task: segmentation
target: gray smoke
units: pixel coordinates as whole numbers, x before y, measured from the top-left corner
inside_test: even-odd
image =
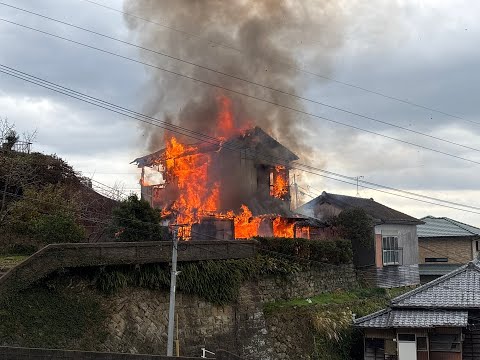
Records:
[[[332,55],[343,43],[345,24],[345,6],[338,0],[129,0],[125,0],[124,7],[125,11],[181,31],[169,29],[126,16],[125,19],[136,41],[145,47],[161,51],[214,69],[291,93],[303,95],[299,89],[304,88],[305,76],[291,67],[301,67],[306,62],[315,66],[309,70],[328,75],[331,71]],[[165,73],[156,69],[148,68],[149,80],[145,90],[147,95],[144,110],[148,115],[167,119],[173,123],[203,133],[215,134],[216,117],[218,110],[216,98],[222,93],[232,100],[236,126],[243,128],[247,123],[259,126],[297,154],[304,162],[309,160],[312,152],[305,144],[314,132],[309,118],[300,114],[189,80]],[[195,67],[184,64],[147,52],[142,52],[142,56],[147,62],[170,69],[232,89],[298,109],[303,109],[303,104],[291,97]],[[148,144],[149,150],[155,151],[163,146],[163,134],[160,129],[147,126],[143,130],[149,139]],[[198,35],[198,37],[186,36],[182,31]]]

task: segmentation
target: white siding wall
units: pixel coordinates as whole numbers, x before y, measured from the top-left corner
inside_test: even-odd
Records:
[[[375,234],[394,235],[398,235],[399,248],[403,248],[403,265],[418,265],[418,239],[416,225],[404,225],[386,224],[375,226]]]

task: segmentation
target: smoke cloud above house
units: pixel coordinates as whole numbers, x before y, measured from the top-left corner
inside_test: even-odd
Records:
[[[156,23],[151,24],[126,15],[125,20],[134,37],[145,47],[166,52],[172,55],[240,78],[249,80],[296,95],[303,84],[296,68],[302,67],[302,59],[314,64],[317,72],[327,75],[332,71],[332,56],[342,44],[347,15],[342,1],[308,1],[246,0],[218,1],[166,0],[162,1],[142,0],[125,0],[124,10]],[[164,119],[192,130],[215,136],[215,123],[219,109],[218,95],[223,94],[232,99],[235,126],[242,128],[258,125],[305,160],[310,152],[304,141],[311,136],[311,120],[306,116],[223,90],[153,69],[146,69],[151,74],[145,90],[146,96],[143,110],[149,115]],[[200,68],[176,62],[149,52],[142,52],[142,56],[150,63],[170,69],[237,91],[302,110],[304,105],[294,98]],[[143,129],[148,139],[148,150],[158,150],[163,144],[163,130],[148,126]]]

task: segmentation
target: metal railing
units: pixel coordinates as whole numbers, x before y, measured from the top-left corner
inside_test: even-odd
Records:
[[[402,265],[403,263],[403,248],[399,248],[397,249],[383,249],[382,252],[383,265]]]
[[[215,353],[208,350],[205,349],[207,348],[201,348],[202,352],[201,358],[207,358],[207,355],[215,355]]]
[[[8,142],[4,139],[0,138],[0,151],[12,151],[24,153],[30,153],[32,143],[30,142],[20,141],[16,141],[16,142],[12,144]]]

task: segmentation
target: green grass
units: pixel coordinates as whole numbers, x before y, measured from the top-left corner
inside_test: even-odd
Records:
[[[19,255],[0,255],[0,270],[7,268],[11,268],[17,265],[29,256]]]
[[[308,319],[313,338],[311,358],[317,360],[363,359],[363,336],[361,332],[352,328],[351,324],[353,313],[358,318],[374,312],[386,307],[391,299],[404,293],[412,288],[383,289],[377,288],[358,288],[348,291],[342,290],[325,293],[306,299],[296,299],[288,301],[278,301],[265,304],[264,310],[268,317],[288,316],[293,319],[298,318]]]
[[[361,288],[348,291],[337,291],[325,293],[310,298],[302,299],[297,299],[286,301],[278,301],[265,304],[264,308],[266,312],[270,312],[283,309],[309,307],[341,305],[352,305],[362,303],[370,299],[372,304],[377,303],[386,306],[389,300],[412,289],[410,288],[385,289],[377,288]]]

